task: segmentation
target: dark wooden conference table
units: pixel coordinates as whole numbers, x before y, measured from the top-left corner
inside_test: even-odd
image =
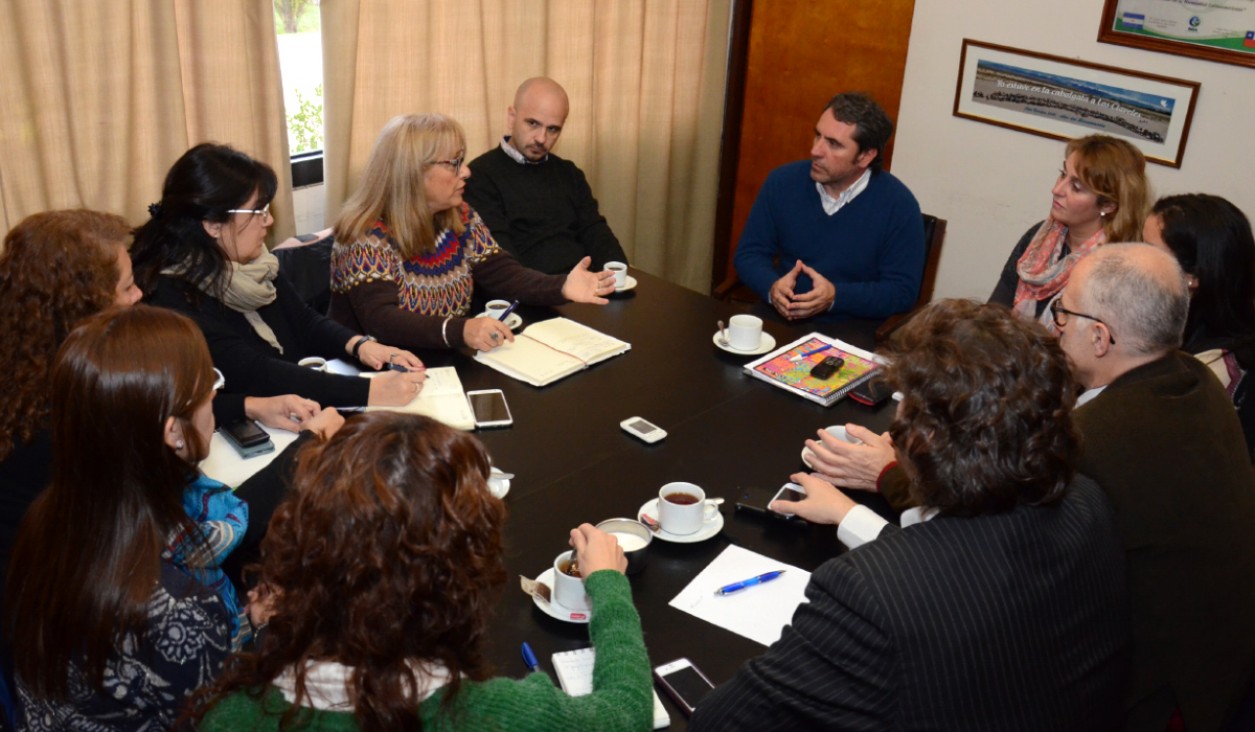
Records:
[[[804,440],[826,425],[856,422],[881,432],[888,427],[896,401],[872,409],[845,398],[827,409],[742,374],[742,365],[752,359],[723,352],[712,343],[716,321],[745,310],[743,305],[722,302],[633,269],[637,288],[614,296],[608,306],[569,305],[554,309],[520,307],[526,325],[557,313],[631,343],[631,351],[539,389],[478,364],[467,354],[421,354],[430,365],[455,365],[465,389],[502,388],[515,420],[511,428],[477,431],[499,468],[516,474],[507,498],[508,517],[504,535],[507,582],[490,623],[485,651],[498,674],[523,676],[520,643],[529,642],[545,670],[552,675],[551,653],[588,646],[588,626],[555,620],[540,610],[518,587],[518,575],[536,578],[567,545],[568,531],[581,523],[635,515],[665,482],[688,481],[702,486],[709,497],[723,496],[724,531],[703,543],[677,544],[655,539],[648,549],[647,567],[630,579],[652,666],[686,656],[717,684],[728,681],[745,661],[762,653],[766,647],[667,605],[728,544],[735,544],[810,571],[843,550],[832,528],[763,518],[733,510],[743,487],[775,489],[804,467],[799,458]],[[669,432],[665,440],[650,446],[620,430],[619,422],[641,415]],[[870,328],[863,324],[829,326],[821,330],[858,346],[871,349]],[[780,346],[812,330],[769,321],[764,326]],[[687,720],[665,695],[661,695],[672,719],[671,729],[685,729]],[[887,515],[888,508],[878,496],[852,491],[851,495]]]

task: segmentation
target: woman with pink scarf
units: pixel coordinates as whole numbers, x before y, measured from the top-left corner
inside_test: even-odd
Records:
[[[1014,248],[988,301],[1007,305],[1026,318],[1039,320],[1053,331],[1055,325],[1047,307],[1067,284],[1073,266],[1094,248],[1109,242],[1139,241],[1149,199],[1144,157],[1138,149],[1126,141],[1105,135],[1093,135],[1072,140],[1067,145],[1063,165],[1052,190],[1052,206],[1045,220],[1029,228]]]

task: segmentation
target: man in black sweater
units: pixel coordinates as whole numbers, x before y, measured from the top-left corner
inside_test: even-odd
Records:
[[[497,243],[529,267],[551,274],[568,272],[585,256],[591,256],[593,270],[601,270],[608,261],[626,262],[625,253],[601,213],[583,172],[573,163],[550,153],[560,136],[570,106],[564,89],[550,78],[538,77],[526,80],[516,91],[514,104],[507,109],[507,126],[511,132],[497,146],[469,163],[472,173],[465,190],[465,199],[481,215]]]

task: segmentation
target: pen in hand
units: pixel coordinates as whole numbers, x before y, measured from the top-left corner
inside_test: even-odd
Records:
[[[500,322],[505,322],[509,315],[516,309],[519,304],[519,300],[516,299],[502,312],[498,319]]]
[[[783,574],[786,570],[775,570],[744,580],[721,587],[715,591],[715,595],[726,595],[757,585],[772,581],[776,579]]]
[[[538,661],[531,647],[527,642],[523,642],[521,649],[522,658],[529,671],[535,672],[540,670]]]

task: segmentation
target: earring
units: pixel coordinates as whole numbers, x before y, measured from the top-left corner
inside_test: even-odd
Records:
[[[1107,214],[1107,212],[1105,211],[1101,211],[1099,212],[1100,218],[1105,218]]]
[[[181,450],[185,448],[185,443],[182,439],[178,439],[175,444],[176,450]]]

